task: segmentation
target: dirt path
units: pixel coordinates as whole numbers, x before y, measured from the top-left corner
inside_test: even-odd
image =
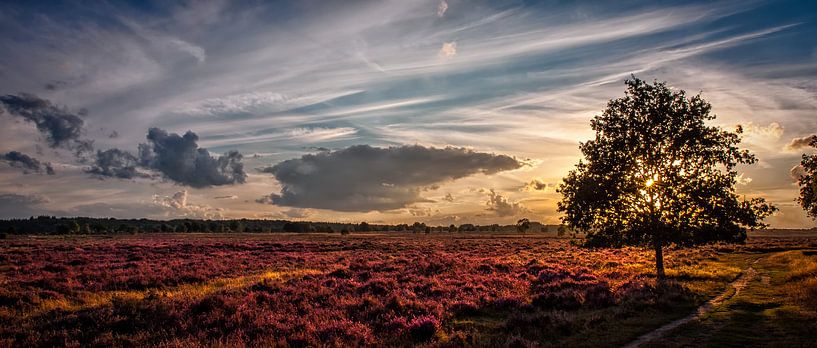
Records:
[[[756,270],[750,266],[742,271],[741,275],[729,285],[735,290],[728,289],[715,298],[710,300],[706,303],[698,307],[696,311],[685,317],[672,322],[641,336],[634,341],[624,346],[624,348],[636,348],[646,343],[660,338],[670,331],[693,320],[698,319],[711,312],[714,307],[721,304],[727,300],[736,296],[747,286],[749,282],[757,276]]]

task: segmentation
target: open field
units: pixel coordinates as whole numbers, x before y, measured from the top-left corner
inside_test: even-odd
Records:
[[[619,346],[693,311],[697,306],[731,288],[729,284],[750,267],[756,272],[744,290],[717,305],[713,311],[668,333],[672,343],[679,346],[720,345],[724,342],[794,346],[815,342],[817,316],[817,238],[806,234],[789,237],[751,237],[745,245],[712,245],[690,249],[668,249],[666,257],[669,282],[658,285],[653,277],[652,252],[637,248],[587,250],[548,235],[430,234],[367,233],[342,236],[335,234],[168,234],[104,237],[16,237],[0,241],[0,323],[0,346],[66,346],[153,345],[176,346],[222,345],[333,346],[361,345],[504,346]]]

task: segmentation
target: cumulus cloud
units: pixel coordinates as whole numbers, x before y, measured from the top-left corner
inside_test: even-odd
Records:
[[[11,152],[0,154],[0,160],[7,162],[13,167],[21,168],[25,174],[32,172],[40,173],[44,171],[49,175],[54,175],[55,171],[50,163],[42,163],[38,160],[23,153],[16,151],[11,151]]]
[[[445,0],[441,0],[437,8],[437,16],[441,18],[443,17],[448,8],[448,4]]]
[[[238,183],[244,183],[247,176],[242,161],[243,156],[236,151],[231,151],[217,158],[212,156],[207,149],[198,147],[198,136],[190,130],[182,136],[157,128],[150,128],[147,135],[148,143],[139,145],[139,160],[141,165],[160,172],[167,178],[177,183],[197,188]]]
[[[804,137],[792,139],[786,146],[786,150],[790,150],[791,151],[800,149],[810,147],[812,142],[817,142],[817,135],[810,135]]]
[[[478,152],[462,148],[435,148],[416,145],[384,148],[378,148],[367,145],[356,145],[341,150],[305,155],[299,158],[284,161],[260,171],[273,174],[282,186],[281,194],[272,194],[259,200],[259,202],[286,206],[328,209],[340,211],[379,211],[403,208],[414,203],[428,201],[420,196],[422,189],[444,182],[480,173],[489,174],[520,168],[524,163],[510,156]]]
[[[496,215],[501,217],[514,216],[521,214],[531,212],[528,209],[518,202],[512,202],[505,197],[491,189],[489,192],[489,199],[486,203],[488,211],[493,211]]]
[[[457,46],[456,42],[445,42],[442,46],[438,53],[438,56],[442,58],[450,58],[456,55],[457,51]]]
[[[753,180],[752,178],[747,176],[743,173],[740,173],[736,178],[736,180],[737,184],[742,185],[746,185],[750,184]]]
[[[0,112],[4,109],[11,115],[19,117],[28,122],[33,122],[40,133],[44,135],[50,147],[55,148],[59,147],[74,150],[79,154],[92,151],[93,141],[82,138],[84,122],[79,114],[71,113],[67,108],[54,105],[49,101],[30,94],[22,93],[18,95],[8,95],[0,96],[0,103],[3,107]]]
[[[166,196],[154,195],[153,200],[154,203],[160,206],[168,209],[173,216],[179,216],[199,218],[209,219],[218,218],[223,218],[223,209],[219,208],[213,208],[206,205],[194,204],[188,203],[188,193],[186,189],[175,193],[171,196]]]
[[[524,185],[521,190],[526,192],[530,192],[549,191],[555,188],[556,184],[552,183],[548,183],[538,178],[534,178],[529,182]]]
[[[784,129],[780,124],[776,122],[772,122],[765,126],[756,124],[752,122],[748,122],[742,126],[745,136],[745,137],[749,137],[754,136],[761,137],[769,139],[778,139],[783,135]]]
[[[139,163],[138,159],[132,153],[118,149],[111,149],[104,151],[97,151],[96,157],[94,163],[90,168],[86,169],[86,172],[103,177],[112,177],[125,179],[129,179],[137,177],[147,177],[148,175],[141,173],[137,170]]]
[[[791,168],[789,172],[791,178],[793,182],[799,182],[800,178],[806,175],[805,169],[804,169],[802,165],[798,164]]]
[[[191,131],[181,135],[156,128],[150,128],[146,137],[149,143],[139,144],[139,155],[135,156],[129,152],[118,149],[98,151],[94,164],[85,171],[102,177],[113,177],[127,179],[150,176],[137,170],[141,168],[158,172],[168,179],[179,184],[198,188],[246,182],[247,176],[242,163],[243,156],[235,150],[218,157],[213,157],[207,149],[198,147],[198,136]]]

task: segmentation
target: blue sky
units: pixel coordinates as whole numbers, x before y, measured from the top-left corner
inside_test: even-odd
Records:
[[[589,121],[612,98],[622,96],[627,76],[664,80],[674,87],[700,93],[713,104],[717,125],[730,129],[741,123],[746,130],[744,145],[758,155],[759,164],[741,169],[740,193],[765,196],[782,209],[768,221],[779,227],[814,226],[794,202],[797,192],[790,173],[806,149],[787,146],[792,140],[817,133],[817,3],[809,1],[644,2],[638,1],[578,3],[566,1],[444,1],[146,2],[5,2],[0,17],[0,95],[31,94],[83,119],[82,139],[92,140],[95,150],[118,148],[135,154],[151,126],[181,135],[190,130],[198,136],[196,146],[207,149],[214,158],[233,149],[243,154],[245,180],[181,182],[164,167],[148,165],[126,179],[88,174],[93,158],[73,155],[68,148],[53,147],[32,122],[4,113],[1,152],[17,151],[51,164],[56,174],[24,170],[10,162],[0,165],[0,202],[7,217],[36,213],[108,216],[293,218],[381,222],[478,223],[511,222],[521,217],[557,223],[555,185],[579,159],[578,143],[591,137]],[[309,199],[329,170],[349,170],[323,190],[335,189],[325,203]],[[348,166],[335,166],[340,159],[353,160],[367,150],[353,145],[395,149]],[[316,177],[309,183],[286,179],[285,168]]]

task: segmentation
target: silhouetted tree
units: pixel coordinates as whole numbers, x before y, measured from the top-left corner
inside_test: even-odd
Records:
[[[457,231],[458,229],[456,225],[452,224],[450,224],[448,229],[450,233],[458,232]]]
[[[529,229],[531,225],[529,219],[525,218],[521,218],[523,219],[518,220],[516,226],[517,232],[524,234]]]
[[[800,205],[805,209],[808,215],[817,220],[817,154],[807,155],[809,154],[803,154],[801,163],[800,164],[803,170],[803,174],[798,178],[798,182],[800,189],[800,195],[797,200]],[[809,144],[812,147],[817,148],[817,136],[812,138]]]
[[[756,159],[750,152],[738,148],[742,128],[733,133],[704,123],[716,118],[710,112],[712,106],[698,95],[688,98],[683,90],[675,92],[661,82],[650,84],[634,77],[626,81],[627,89],[625,97],[609,101],[607,109],[590,122],[596,138],[579,145],[584,158],[564,179],[558,190],[564,196],[557,209],[565,215],[561,218],[567,226],[586,233],[586,246],[619,246],[627,244],[651,244],[655,249],[657,277],[664,278],[662,247],[670,242],[687,245],[717,241],[744,241],[747,230],[766,227],[761,221],[776,209],[762,198],[742,199],[735,193],[736,165],[756,163]]]
[[[358,226],[357,231],[366,232],[370,231],[370,225],[366,222],[361,222]]]

